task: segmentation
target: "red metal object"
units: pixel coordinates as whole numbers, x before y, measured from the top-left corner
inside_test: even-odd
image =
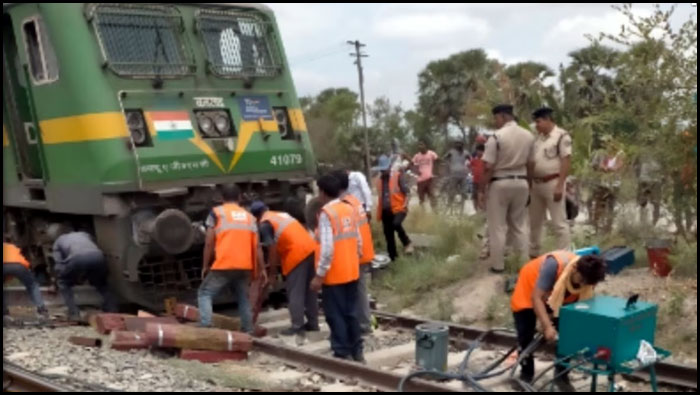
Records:
[[[85,337],[77,336],[72,336],[67,339],[72,344],[87,347],[101,347],[102,343],[102,340],[98,338]]]
[[[248,356],[247,352],[237,352],[217,351],[195,350],[183,349],[180,353],[180,359],[187,360],[196,360],[205,363],[216,363],[224,361],[239,361],[246,360]]]
[[[650,267],[654,274],[661,277],[667,277],[671,270],[671,267],[668,260],[668,256],[670,253],[670,247],[647,247],[647,254]]]
[[[252,322],[254,326],[257,322],[258,317],[261,311],[263,306],[263,302],[267,299],[269,288],[269,282],[263,282],[263,279],[261,275],[258,275],[256,279],[253,280],[250,286],[248,294],[250,304],[252,307],[252,316],[253,320]]]
[[[111,348],[116,350],[125,351],[133,349],[146,349],[150,347],[150,344],[144,332],[124,331],[113,331],[110,336]]]
[[[598,347],[595,357],[596,359],[604,361],[610,361],[611,357],[611,349],[606,347]]]
[[[95,328],[99,334],[108,334],[115,330],[125,330],[126,326],[125,319],[129,317],[135,317],[133,316],[124,314],[104,313],[100,313],[95,316]]]

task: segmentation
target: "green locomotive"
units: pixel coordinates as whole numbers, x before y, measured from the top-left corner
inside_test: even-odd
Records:
[[[46,231],[51,224],[67,222],[92,234],[109,259],[111,284],[124,301],[160,309],[164,298],[175,296],[186,299],[193,296],[200,282],[203,223],[210,209],[220,201],[216,185],[237,182],[249,199],[260,198],[275,206],[305,196],[316,172],[315,161],[274,15],[268,7],[246,3],[170,3],[136,4],[90,3],[3,3],[3,199],[4,235],[29,254],[36,273],[46,280],[52,275],[51,244]]]

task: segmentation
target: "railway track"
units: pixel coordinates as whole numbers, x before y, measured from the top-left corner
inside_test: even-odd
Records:
[[[3,359],[3,392],[73,392],[73,389],[37,374],[24,369],[17,365]]]
[[[309,333],[305,339],[278,336],[280,331],[289,326],[287,310],[271,310],[261,314],[259,323],[268,329],[268,337],[254,340],[254,351],[277,359],[287,366],[304,366],[313,372],[336,378],[362,389],[375,389],[381,391],[395,391],[402,379],[414,369],[415,346],[413,332],[416,326],[427,321],[379,311],[373,312],[379,324],[379,329],[365,341],[367,365],[332,358],[328,338],[328,328],[323,324],[321,333]],[[65,386],[11,364],[4,371],[4,387],[12,391],[22,391],[26,388],[47,391],[65,390]],[[660,384],[697,392],[697,367],[663,362],[656,365],[657,380]],[[448,368],[455,370],[463,360],[467,346],[474,340],[483,334],[481,330],[453,323],[439,323],[448,326],[450,333],[450,348],[448,358]],[[487,336],[484,340],[486,350],[472,358],[472,366],[486,366],[517,342],[513,335],[497,333]],[[406,391],[454,392],[465,390],[459,380],[446,381],[410,380],[405,387]],[[488,381],[489,388],[498,391],[510,391],[510,385],[506,385],[504,378]],[[638,381],[649,381],[649,373],[640,372],[626,379]],[[546,345],[541,348],[541,354],[554,356],[554,347]],[[543,361],[540,366],[549,364]],[[250,362],[256,364],[254,358]]]
[[[686,389],[697,390],[697,367],[686,366],[668,362],[658,362],[656,366],[657,381],[662,384],[670,385]],[[424,320],[378,311],[374,311],[373,313],[379,322],[385,325],[401,328],[409,331],[418,325],[425,322]],[[460,340],[471,341],[483,334],[483,331],[466,326],[452,323],[440,322],[450,328],[450,337],[454,340]],[[517,339],[511,335],[499,333],[495,333],[486,337],[485,341],[492,344],[503,347],[511,347],[517,344]],[[631,376],[636,379],[649,381],[649,373],[646,371],[640,371]],[[549,344],[542,347],[542,350],[551,355],[555,355],[555,347]]]
[[[366,351],[367,366],[329,358],[330,352],[327,339],[308,341],[304,344],[296,347],[288,340],[286,345],[270,340],[257,340],[255,345],[262,351],[290,361],[298,361],[313,368],[341,377],[354,377],[382,390],[396,390],[398,382],[414,368],[413,363],[415,348],[412,335],[416,326],[428,321],[379,311],[373,311],[381,329],[374,334],[379,338],[399,337],[394,333],[405,334],[404,341],[388,342],[390,346]],[[679,389],[697,391],[697,367],[664,362],[656,364],[656,373],[659,384],[672,386]],[[447,322],[439,322],[449,328],[451,345],[448,357],[448,368],[456,369],[463,359],[467,345],[484,334],[483,330]],[[477,357],[475,361],[477,365],[481,362],[485,365],[494,360],[504,352],[517,344],[515,336],[501,333],[492,333],[482,340],[491,349],[481,358]],[[464,391],[462,383],[458,381],[447,382],[423,381],[419,382],[412,380],[404,390],[409,391]],[[289,325],[286,318],[261,324],[268,328],[269,334],[273,336],[281,329]],[[649,372],[642,371],[623,378],[633,381],[649,382]],[[503,379],[486,380],[495,390],[508,391],[510,386],[505,384]],[[553,359],[556,349],[551,345],[544,345],[539,352]],[[587,376],[581,379],[588,382]],[[540,365],[550,364],[545,362]]]

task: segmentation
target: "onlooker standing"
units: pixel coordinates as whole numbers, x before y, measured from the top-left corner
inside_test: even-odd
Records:
[[[455,197],[459,194],[462,198],[462,204],[466,199],[466,186],[468,174],[467,162],[470,158],[469,153],[465,150],[463,141],[458,140],[453,143],[453,147],[448,152],[445,156],[445,158],[448,162],[448,178],[445,192],[448,192],[448,206],[451,207]],[[462,206],[460,212],[463,212],[464,206]]]
[[[614,220],[614,208],[621,184],[621,172],[624,165],[625,157],[624,153],[612,139],[610,135],[605,135],[601,139],[605,147],[597,151],[593,156],[591,161],[591,165],[594,171],[596,185],[594,187],[593,194],[589,208],[589,214],[595,229],[598,230],[602,226],[603,232],[611,232]]]
[[[419,175],[417,181],[417,188],[420,205],[422,206],[425,200],[426,196],[430,199],[430,205],[434,212],[436,208],[436,200],[433,191],[433,170],[435,161],[439,159],[438,155],[433,151],[428,149],[428,144],[424,141],[419,141],[419,152],[415,154],[412,160],[413,164],[418,167]]]
[[[378,168],[381,172],[378,182],[377,188],[378,192],[378,220],[382,221],[388,252],[392,261],[398,257],[394,233],[396,232],[404,246],[406,254],[411,254],[414,250],[410,240],[402,225],[407,215],[409,198],[409,189],[403,173],[391,170],[392,165],[390,160],[387,156],[383,155],[379,159]]]
[[[640,209],[640,221],[645,224],[648,218],[647,213],[647,206],[649,202],[653,206],[652,225],[656,225],[660,217],[661,199],[661,195],[663,186],[660,163],[652,156],[648,153],[641,156],[638,160],[635,167],[638,181],[637,199]]]
[[[482,197],[481,197],[484,185],[483,187],[484,167],[483,156],[485,148],[484,144],[477,145],[473,156],[470,161],[470,166],[473,178],[472,196],[474,207],[477,212],[481,212],[485,210],[485,203]]]

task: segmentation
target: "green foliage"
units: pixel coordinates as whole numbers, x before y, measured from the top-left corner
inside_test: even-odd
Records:
[[[673,275],[676,276],[697,279],[697,242],[688,242],[684,240],[679,240],[673,247],[668,260],[673,268]]]
[[[372,157],[388,151],[392,139],[397,139],[407,153],[415,152],[418,139],[426,139],[433,150],[444,152],[450,140],[457,138],[472,144],[477,133],[492,128],[490,108],[498,102],[512,102],[522,123],[529,123],[531,111],[544,104],[554,108],[557,122],[573,135],[572,171],[589,187],[601,177],[591,170],[590,162],[594,151],[604,148],[601,137],[608,135],[625,155],[625,177],[631,177],[640,159],[652,158],[661,163],[665,197],[676,217],[690,205],[695,215],[697,195],[697,105],[692,98],[697,92],[697,15],[691,15],[680,27],[673,27],[670,21],[675,12],[675,6],[656,6],[652,13],[639,17],[630,4],[615,7],[626,19],[618,34],[598,34],[589,31],[590,45],[569,53],[570,63],[558,69],[558,85],[551,84],[556,74],[545,65],[530,61],[507,65],[489,57],[482,48],[470,49],[428,63],[418,76],[418,105],[409,112],[382,97],[368,105],[369,141]],[[325,90],[315,97],[301,100],[318,158],[321,162],[361,168],[364,136],[359,120],[360,110],[357,94],[345,88]]]
[[[450,221],[434,215],[420,215],[418,211],[408,216],[406,227],[409,232],[416,227],[419,222],[424,222],[426,227],[421,227],[421,231],[436,235],[439,244],[425,251],[420,250],[414,256],[402,256],[377,275],[372,287],[382,301],[389,303],[391,309],[398,310],[414,305],[427,295],[436,290],[441,290],[471,276],[476,268],[479,243],[475,236],[475,231],[479,225],[470,218],[458,221]],[[437,305],[430,305],[430,310],[442,318],[452,313],[451,304],[437,298]]]

